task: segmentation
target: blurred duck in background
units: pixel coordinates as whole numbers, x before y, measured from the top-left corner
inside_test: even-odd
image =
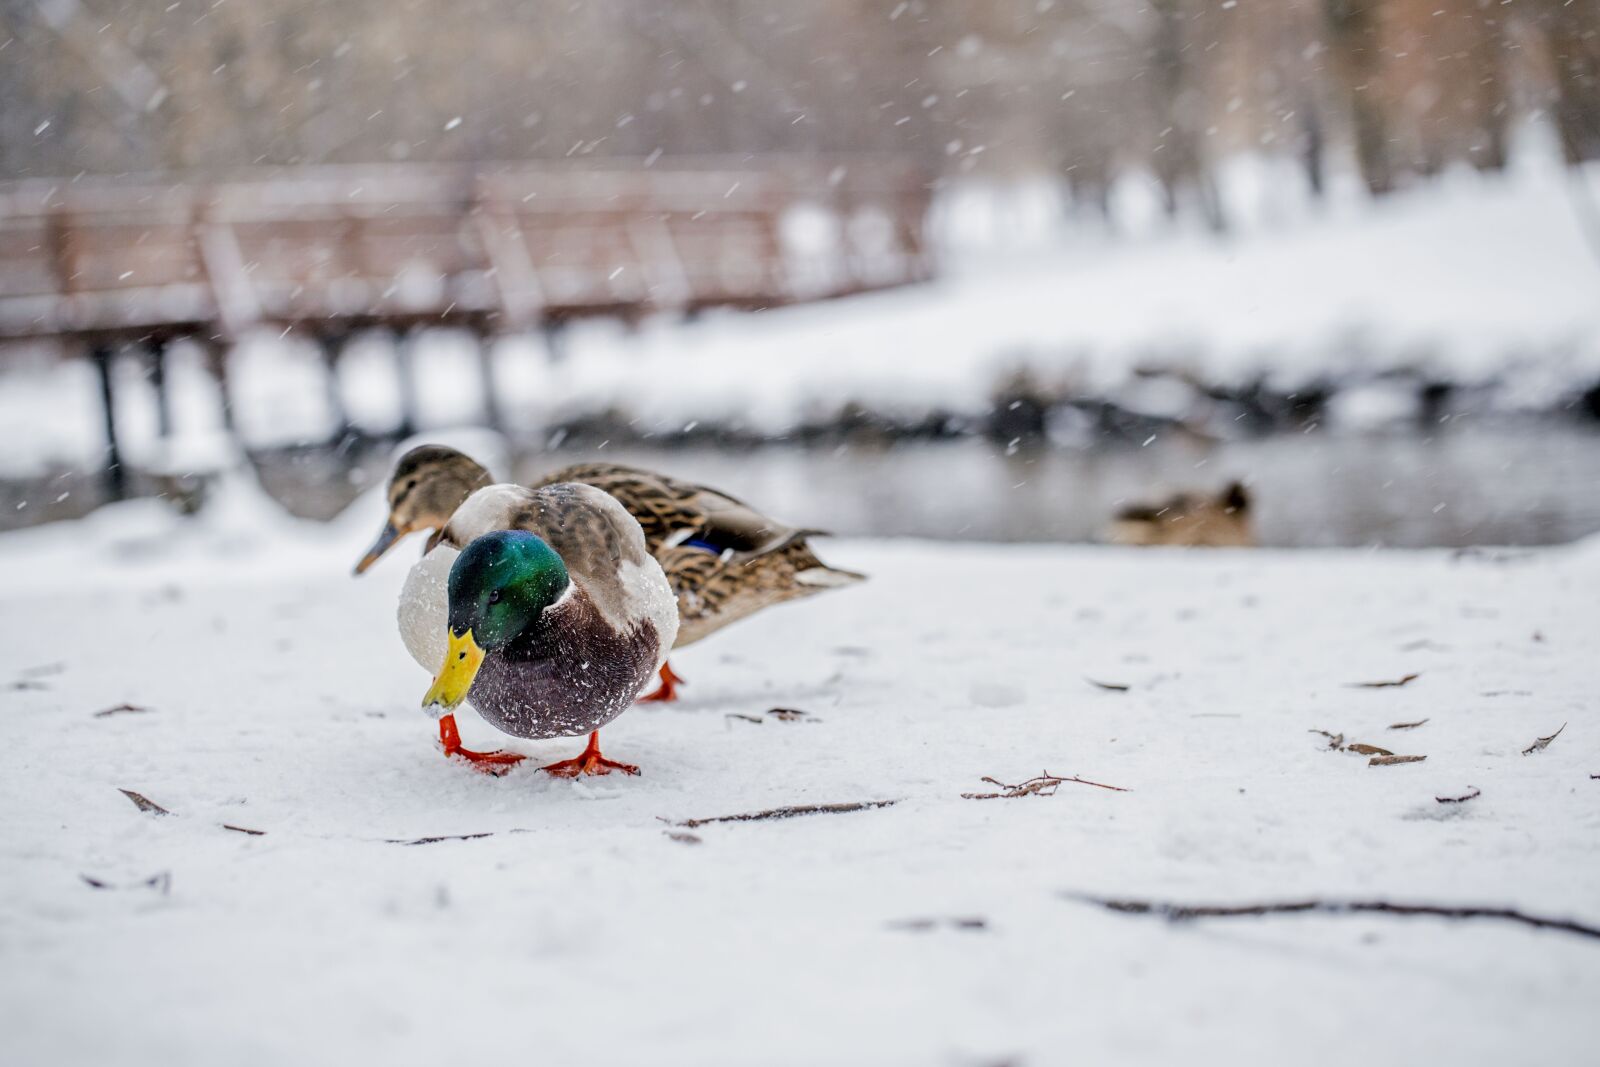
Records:
[[[807,542],[822,532],[792,527],[775,521],[725,493],[646,470],[613,464],[577,464],[554,472],[530,488],[575,482],[599,489],[613,496],[642,527],[647,551],[660,563],[678,603],[679,623],[674,649],[684,647],[764,608],[861,581],[866,576],[823,565]],[[390,515],[379,536],[354,569],[361,575],[400,539],[413,532],[432,531],[426,549],[434,548],[457,509],[475,492],[493,483],[489,472],[470,456],[446,445],[427,444],[412,449],[400,457],[387,487]],[[641,701],[675,701],[682,680],[665,662],[660,667],[660,686]]]
[[[1256,547],[1251,494],[1241,482],[1235,481],[1213,496],[1185,492],[1176,494],[1158,503],[1130,505],[1117,513],[1105,538],[1115,544],[1143,546]]]

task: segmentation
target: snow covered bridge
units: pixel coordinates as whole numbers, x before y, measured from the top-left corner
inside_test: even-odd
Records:
[[[66,355],[88,354],[102,371],[114,490],[119,488],[110,364],[130,349],[149,362],[166,426],[163,361],[167,345],[185,337],[205,344],[226,398],[226,348],[254,329],[292,330],[320,344],[332,371],[348,336],[378,328],[402,336],[426,327],[465,327],[486,342],[504,333],[554,329],[575,318],[697,312],[712,307],[759,308],[815,300],[925,280],[932,270],[922,231],[930,197],[926,177],[905,161],[881,158],[767,159],[568,167],[412,165],[292,168],[211,180],[186,177],[102,178],[0,184],[0,341],[58,341]],[[494,420],[493,384],[485,373],[486,418]]]

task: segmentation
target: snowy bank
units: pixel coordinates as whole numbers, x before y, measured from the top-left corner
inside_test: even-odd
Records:
[[[1538,553],[1211,553],[847,542],[826,545],[828,560],[874,575],[864,587],[770,612],[674,659],[691,683],[680,706],[630,711],[607,731],[607,751],[644,767],[640,779],[554,782],[529,769],[490,779],[442,759],[416,706],[427,681],[403,652],[392,622],[400,559],[355,582],[346,573],[370,532],[361,513],[327,529],[252,513],[245,498],[183,529],[141,505],[106,510],[66,539],[59,528],[0,536],[0,681],[9,686],[1,752],[0,1047],[7,1064],[430,1063],[495,1056],[565,1063],[1479,1063],[1580,1061],[1600,1036],[1600,941],[1489,920],[1296,915],[1178,924],[1094,908],[1069,893],[1206,903],[1335,898],[1519,907],[1528,913],[1600,921],[1600,746],[1591,667],[1600,551],[1594,543]],[[672,826],[672,822],[796,805],[883,800],[893,806],[772,821]],[[1129,790],[1066,783],[1052,796],[964,799],[1047,770]],[[1426,759],[1376,768],[1315,730]],[[576,742],[513,743],[544,759],[572,755]],[[136,790],[173,814],[141,812],[118,789]],[[492,742],[488,728],[467,716],[467,743]],[[1351,688],[1415,674],[1403,687]],[[1544,751],[1521,751],[1566,724]]]
[[[1506,174],[1451,173],[1426,186],[1376,202],[1341,200],[1296,209],[1222,237],[1179,230],[1144,230],[1119,236],[1033,212],[1011,227],[991,223],[977,239],[949,221],[942,279],[924,286],[760,313],[714,313],[690,322],[662,317],[633,329],[600,320],[569,329],[554,363],[537,338],[508,338],[493,355],[500,406],[513,430],[526,434],[605,415],[609,425],[662,436],[697,423],[775,436],[836,417],[847,404],[903,422],[944,414],[971,420],[989,413],[996,389],[1023,367],[1049,392],[1100,400],[1160,418],[1202,419],[1208,390],[1337,388],[1343,392],[1324,421],[1356,427],[1416,416],[1419,388],[1438,383],[1488,391],[1490,409],[1548,411],[1600,382],[1600,270],[1573,211],[1578,181],[1600,196],[1600,170],[1572,174],[1533,156]],[[104,445],[88,366],[43,365],[0,380],[0,472],[32,472],[56,463],[96,465]],[[338,430],[320,353],[304,338],[274,334],[249,339],[232,354],[239,431],[255,448],[326,439]],[[467,337],[441,335],[426,339],[415,351],[419,426],[430,429],[481,419],[480,362]],[[370,337],[351,345],[339,368],[345,406],[354,425],[374,433],[390,432],[400,421],[400,391],[390,344]],[[168,368],[179,433],[216,431],[216,396],[197,351],[178,345]],[[154,452],[155,407],[142,369],[129,360],[118,371],[119,414],[131,462],[142,466]],[[1139,375],[1151,367],[1167,373],[1153,382]]]

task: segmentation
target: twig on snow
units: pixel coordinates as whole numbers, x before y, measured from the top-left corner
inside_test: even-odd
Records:
[[[1347,687],[1373,689],[1399,687],[1405,686],[1420,676],[1420,671],[1407,674],[1396,680],[1350,683]]]
[[[1443,804],[1457,804],[1466,802],[1481,796],[1481,790],[1476,787],[1469,786],[1470,792],[1463,795],[1451,797],[1437,796],[1435,798],[1436,802]]]
[[[1341,901],[1320,899],[1228,905],[1191,905],[1157,901],[1106,898],[1083,894],[1065,894],[1071,898],[1123,913],[1160,916],[1172,921],[1311,912],[1338,915],[1372,913],[1402,916],[1432,916],[1454,919],[1496,919],[1577,934],[1586,937],[1600,939],[1600,927],[1572,920],[1530,915],[1517,909],[1461,905],[1406,904],[1380,900]]]
[[[124,886],[119,886],[91,876],[86,874],[80,874],[80,879],[91,888],[97,889],[150,888],[158,890],[163,896],[169,894],[171,883],[171,872],[164,871],[143,880]]]
[[[1085,677],[1085,681],[1094,686],[1107,691],[1124,692],[1131,690],[1131,686],[1125,683],[1107,682],[1101,681],[1093,678]]]
[[[899,803],[901,798],[858,802],[788,806],[754,812],[675,821],[657,817],[661,821],[671,826],[690,829],[714,823],[777,820],[817,814],[843,813],[883,808]]]
[[[1043,771],[1041,775],[1016,784],[1004,783],[992,777],[984,776],[980,780],[996,787],[1001,792],[985,793],[961,793],[963,799],[988,799],[1015,798],[1032,795],[1053,796],[1060,785],[1068,782],[1087,785],[1118,792],[1126,792],[1130,789],[1084,779],[1076,776],[1067,777],[1051,775],[1048,771]]]
[[[1411,722],[1405,722],[1390,724],[1387,729],[1394,730],[1406,730],[1420,727],[1430,721],[1430,718],[1423,718],[1423,719]]]
[[[93,717],[98,718],[110,717],[117,714],[134,713],[146,713],[152,711],[149,707],[124,702],[93,713]]]
[[[444,835],[421,837],[413,839],[385,839],[385,843],[397,844],[404,846],[414,846],[425,845],[447,841],[459,841],[474,840],[493,836],[493,832],[474,833],[457,835]]]
[[[957,930],[979,931],[988,930],[988,920],[980,916],[955,916],[953,917],[923,917],[892,921],[887,924],[889,929],[911,932],[926,932],[941,927]]]

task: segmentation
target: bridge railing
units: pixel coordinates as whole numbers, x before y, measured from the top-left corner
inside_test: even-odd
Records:
[[[345,329],[378,324],[466,321],[493,332],[590,315],[779,305],[919,281],[931,275],[931,262],[922,232],[930,195],[922,174],[893,160],[813,161],[737,166],[711,164],[667,170],[621,166],[598,168],[395,166],[306,168],[204,180],[108,179],[0,184],[0,339],[53,337],[95,339],[159,332],[230,337],[263,324]]]

